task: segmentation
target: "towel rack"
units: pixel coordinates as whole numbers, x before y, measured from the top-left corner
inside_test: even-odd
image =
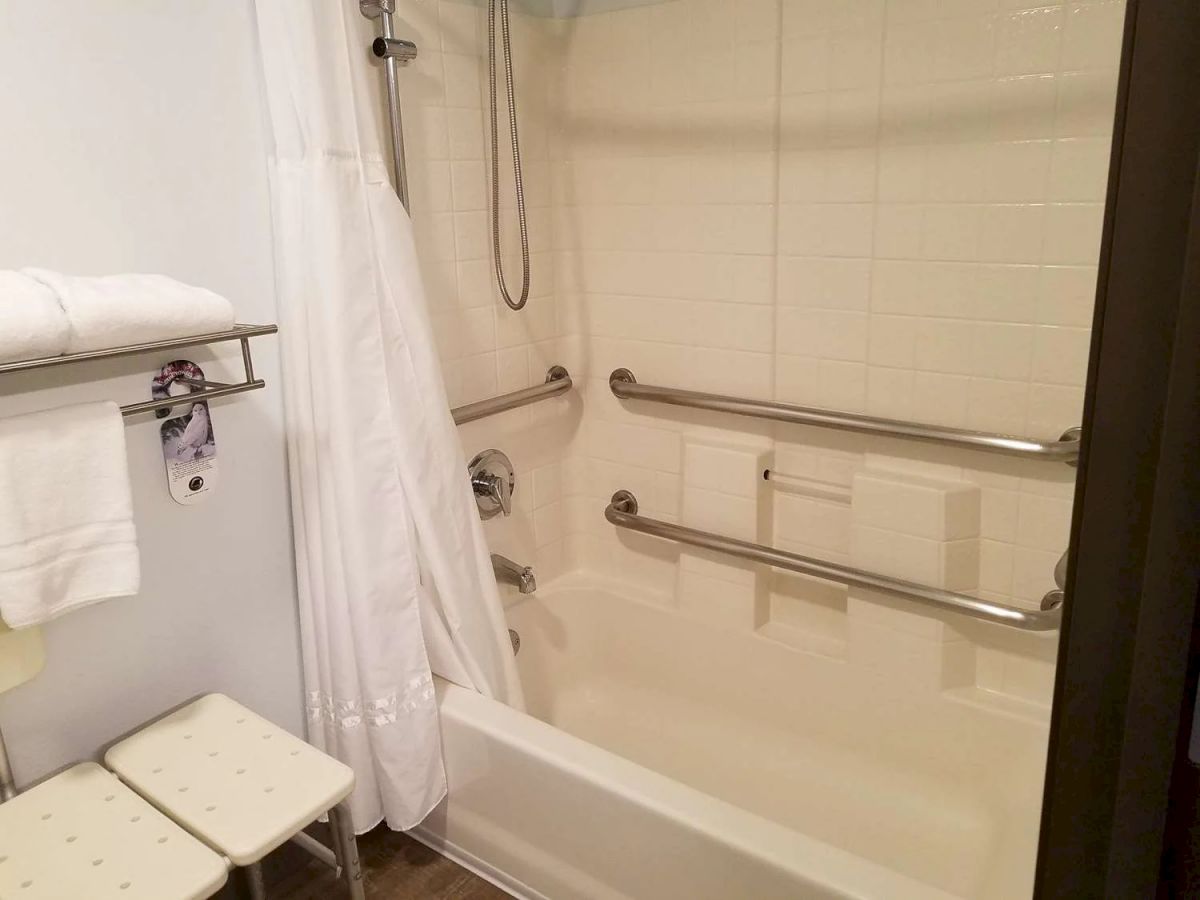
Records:
[[[502,412],[534,403],[552,397],[570,390],[573,383],[570,375],[566,368],[555,365],[548,370],[545,382],[539,385],[458,407],[451,410],[455,424],[459,425]]]
[[[86,352],[18,361],[0,364],[0,375],[54,367],[74,363],[118,358],[146,353],[234,341],[240,341],[245,378],[242,382],[231,384],[205,380],[180,379],[197,389],[189,394],[121,406],[121,413],[126,417],[161,409],[167,409],[185,402],[199,402],[265,388],[265,382],[255,376],[249,338],[278,333],[276,324],[255,325],[239,324],[226,331],[128,345]]]
[[[606,520],[618,527],[714,551],[793,572],[887,593],[924,604],[1024,631],[1050,631],[1059,628],[1063,595],[1062,590],[1052,590],[1043,597],[1040,610],[1029,610],[984,600],[968,595],[881,575],[850,567],[638,515],[638,504],[635,496],[626,489],[615,493],[605,511]]]
[[[818,408],[805,407],[777,401],[755,400],[669,387],[639,384],[630,370],[620,367],[611,373],[609,383],[613,394],[622,399],[635,399],[796,424],[900,438],[978,450],[1031,459],[1060,461],[1072,464],[1078,459],[1081,428],[1071,427],[1055,442],[882,418]]]

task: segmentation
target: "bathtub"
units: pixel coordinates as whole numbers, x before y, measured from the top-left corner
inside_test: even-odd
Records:
[[[1007,900],[1031,895],[1047,734],[1043,724],[928,693],[921,697],[837,659],[799,652],[760,636],[714,627],[670,609],[577,578],[560,582],[511,606],[508,620],[523,640],[518,660],[529,709],[525,714],[448,683],[438,683],[449,796],[414,833],[416,837],[519,897],[559,900],[786,898],[973,898]]]

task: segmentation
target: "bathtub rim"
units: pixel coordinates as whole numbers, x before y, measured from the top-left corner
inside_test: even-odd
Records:
[[[735,852],[796,879],[798,891],[805,886],[834,893],[849,900],[963,900],[959,896],[765,818],[568,733],[548,723],[470,690],[435,676],[439,716],[451,718],[571,776],[597,784],[643,810],[669,820],[712,841],[730,846]],[[550,900],[534,889],[428,828],[425,820],[409,833],[422,843],[442,853],[497,886],[526,900]]]

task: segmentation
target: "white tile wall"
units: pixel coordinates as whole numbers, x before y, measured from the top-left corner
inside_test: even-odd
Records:
[[[1004,602],[1037,603],[1066,540],[1073,474],[1067,468],[725,418],[695,411],[617,403],[606,388],[609,370],[627,365],[640,380],[1050,438],[1079,421],[1123,10],[1120,0],[1045,2],[1006,0],[673,0],[542,24],[551,84],[546,115],[558,335],[581,388],[582,427],[570,435],[562,468],[565,565],[619,573],[672,603],[699,586],[677,547],[615,535],[600,513],[614,489],[634,489],[646,514],[673,520],[709,513],[727,534],[752,521],[777,546],[840,561],[852,559],[857,529],[845,497],[866,463],[906,472],[916,486],[931,478],[967,483],[975,532],[939,542],[930,572]],[[775,574],[753,608],[757,626],[801,647],[853,656],[844,588]],[[970,668],[977,686],[1045,702],[1050,676],[1043,649],[970,635],[971,667],[954,650],[948,685]],[[774,442],[775,468],[807,488],[761,495],[753,512],[735,490],[719,490],[723,503],[747,507],[717,511],[687,484],[687,471],[703,471],[709,484],[740,484],[747,470],[717,450],[691,449],[720,433]]]
[[[466,454],[496,445],[510,454],[520,472],[514,517],[487,524],[492,549],[538,567],[541,581],[579,567],[625,579],[642,592],[735,627],[754,628],[807,651],[911,665],[915,684],[994,691],[1045,704],[1054,669],[1044,641],[968,628],[950,639],[921,630],[941,623],[912,611],[863,619],[863,602],[838,585],[735,565],[642,536],[615,533],[601,512],[615,489],[632,489],[647,516],[691,522],[844,563],[863,553],[1002,602],[1035,604],[1047,588],[1069,525],[1072,469],[617,401],[607,389],[608,372],[625,365],[644,381],[1050,438],[1079,421],[1123,10],[1122,0],[671,0],[567,19],[513,18],[533,265],[533,296],[523,313],[508,312],[493,286],[489,228],[484,11],[466,0],[428,0],[403,7],[400,29],[421,43],[421,55],[402,77],[419,249],[448,389],[454,406],[539,382],[553,362],[568,365],[579,388],[572,396],[461,427]],[[520,277],[511,193],[502,179],[506,271]],[[934,482],[966,485],[956,493],[929,489]],[[782,477],[762,481],[767,465]]]
[[[851,499],[854,524],[939,541],[953,541],[979,537],[980,489],[971,482],[953,482],[882,470],[864,469],[854,476]]]
[[[692,528],[726,534],[739,539],[754,542],[771,541],[770,493],[761,474],[772,465],[770,442],[760,439],[733,441],[723,434],[697,430],[683,440],[681,523]],[[676,596],[681,607],[707,619],[740,628],[754,628],[767,618],[767,571],[722,554],[715,554],[693,548],[684,548],[680,554],[680,577]]]

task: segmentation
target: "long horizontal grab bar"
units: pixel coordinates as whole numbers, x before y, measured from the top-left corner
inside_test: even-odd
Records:
[[[858,569],[638,515],[638,501],[630,491],[622,490],[614,494],[605,512],[606,519],[618,527],[718,552],[797,573],[887,593],[979,619],[1026,631],[1049,631],[1058,629],[1061,617],[1062,592],[1052,591],[1042,600],[1042,610],[1028,610],[987,601],[964,594],[881,575]]]
[[[543,400],[565,392],[571,389],[573,382],[567,370],[561,366],[553,366],[549,370],[543,384],[487,399],[452,409],[452,414],[455,424],[459,425]]]
[[[609,383],[613,394],[622,399],[642,400],[803,425],[900,438],[987,451],[1018,457],[1073,462],[1078,458],[1080,428],[1069,428],[1058,441],[1040,441],[1027,438],[896,420],[796,405],[777,401],[745,399],[731,396],[659,386],[639,384],[629,369],[619,368],[611,373]]]

